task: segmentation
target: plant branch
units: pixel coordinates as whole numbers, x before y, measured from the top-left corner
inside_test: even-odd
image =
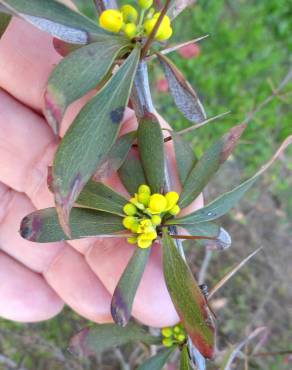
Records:
[[[168,9],[170,2],[170,0],[166,0],[166,2],[159,16],[155,25],[147,39],[142,49],[141,55],[141,59],[143,59],[146,55],[153,41],[157,31],[162,21],[162,20],[166,13]]]

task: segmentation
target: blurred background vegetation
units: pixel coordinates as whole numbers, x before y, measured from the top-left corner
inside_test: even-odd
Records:
[[[291,67],[292,33],[292,3],[286,0],[271,0],[267,1],[245,0],[232,1],[224,0],[199,0],[196,5],[184,12],[175,22],[175,30],[172,42],[183,41],[208,34],[208,38],[199,43],[196,55],[187,59],[174,52],[170,56],[199,94],[209,117],[228,111],[232,113],[187,135],[196,153],[200,155],[212,141],[236,123],[240,123],[253,108],[272,93],[271,86],[277,87]],[[233,212],[222,221],[234,240],[230,252],[212,254],[205,280],[212,286],[234,263],[238,262],[259,246],[264,250],[256,257],[217,294],[213,302],[218,318],[219,336],[219,348],[223,349],[240,340],[251,330],[264,324],[268,329],[267,337],[261,348],[262,352],[292,349],[291,311],[292,281],[291,271],[292,165],[290,148],[280,160],[260,181]],[[21,369],[43,370],[74,369],[123,369],[121,355],[133,362],[133,352],[147,355],[145,347],[138,352],[136,347],[124,347],[121,352],[108,352],[99,358],[88,361],[74,358],[66,350],[68,338],[89,323],[66,308],[61,315],[47,322],[35,324],[17,324],[0,319],[0,370]],[[267,160],[286,136],[292,133],[291,96],[292,87],[290,83],[283,91],[280,98],[276,98],[256,115],[249,125],[235,153],[207,189],[205,195],[207,200],[228,189],[253,173],[261,164]],[[163,77],[161,68],[155,62],[150,71],[154,98],[158,111],[177,129],[187,127],[188,123],[176,109],[167,93],[159,91]],[[292,366],[287,356],[268,356],[251,359],[247,365],[239,361],[234,369],[289,370]],[[196,275],[204,257],[204,248],[187,245],[193,271]]]

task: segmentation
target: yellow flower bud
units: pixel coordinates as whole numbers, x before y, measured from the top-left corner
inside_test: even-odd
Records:
[[[144,220],[141,220],[139,224],[138,231],[136,232],[141,233],[148,233],[156,230],[155,229],[152,224],[151,220],[147,219]]]
[[[138,13],[136,9],[132,6],[128,4],[124,5],[120,8],[121,14],[122,12],[124,22],[129,23],[136,23],[138,17]]]
[[[141,234],[141,237],[144,237],[142,238],[146,240],[150,240],[152,241],[157,238],[157,233],[154,229],[154,231],[148,232]]]
[[[166,347],[171,347],[173,344],[173,340],[170,338],[163,338],[162,340],[162,344]]]
[[[152,5],[153,4],[153,0],[138,0],[138,4],[140,8],[145,10],[150,8]]]
[[[142,235],[137,237],[137,243],[138,247],[143,248],[143,249],[146,248],[150,247],[152,244],[152,240],[148,239],[143,239]]]
[[[154,226],[156,226],[160,225],[162,220],[160,216],[156,215],[154,215],[151,217],[151,221]]]
[[[141,193],[143,193],[151,194],[151,191],[149,186],[145,184],[143,184],[139,186],[138,191],[139,195]]]
[[[145,208],[143,204],[137,201],[139,200],[137,199],[138,197],[137,198],[135,194],[135,197],[131,198],[130,201],[132,203],[140,210],[144,210]]]
[[[160,213],[164,211],[167,205],[167,201],[165,197],[161,194],[154,194],[150,196],[149,207],[150,211],[154,214],[156,213]]]
[[[170,26],[171,24],[170,18],[166,15],[165,15],[162,20],[161,25]],[[161,13],[160,12],[156,12],[153,16],[153,19],[157,20],[159,17]]]
[[[124,213],[129,216],[132,216],[136,214],[137,210],[137,208],[131,203],[127,203],[123,208]]]
[[[167,201],[167,209],[169,209],[173,208],[176,204],[179,198],[179,196],[177,192],[173,191],[167,193],[166,192],[165,197]]]
[[[99,18],[99,21],[100,27],[108,31],[115,33],[119,32],[121,30],[123,23],[123,17],[121,12],[115,9],[109,9],[102,12]]]
[[[137,238],[135,237],[131,237],[127,238],[128,243],[131,244],[136,244],[137,242]]]
[[[124,32],[129,39],[131,39],[136,36],[137,28],[135,24],[133,23],[127,23],[124,28]]]
[[[144,23],[144,30],[146,35],[149,36],[153,29],[156,23],[156,20],[152,18],[153,19],[147,19]]]
[[[137,221],[135,217],[131,216],[128,216],[123,219],[123,226],[128,229],[131,229],[134,224],[138,222]]]
[[[168,39],[172,36],[173,31],[171,27],[169,26],[162,27],[160,26],[158,31],[155,37],[156,40],[160,41],[164,41]]]
[[[175,336],[175,340],[176,338],[178,342],[181,343],[185,341],[186,340],[186,336],[183,334],[177,334],[179,335]]]
[[[177,325],[173,328],[173,332],[176,334],[178,334],[182,332],[182,328],[179,324]]]
[[[162,328],[161,332],[164,337],[168,338],[172,336],[173,334],[172,328],[168,327],[164,328]]]
[[[146,193],[139,193],[138,196],[138,201],[144,205],[146,207],[148,206],[150,198],[150,194]]]
[[[168,211],[170,214],[175,216],[176,215],[180,212],[180,207],[177,205],[176,205]]]

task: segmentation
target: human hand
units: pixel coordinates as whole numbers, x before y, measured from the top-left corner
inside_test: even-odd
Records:
[[[99,323],[111,321],[110,308],[111,295],[133,251],[133,247],[123,239],[96,238],[75,241],[43,244],[32,243],[21,238],[18,233],[20,222],[23,217],[37,208],[45,208],[53,205],[53,198],[47,188],[47,168],[51,164],[57,144],[51,131],[42,114],[43,96],[48,76],[53,67],[60,59],[52,45],[52,37],[17,19],[13,19],[0,43],[0,182],[0,249],[0,316],[11,320],[29,322],[48,319],[61,311],[64,302],[82,316]],[[133,316],[145,324],[152,326],[165,326],[174,324],[179,320],[165,286],[161,265],[161,252],[157,243],[152,249],[151,254],[134,302]],[[68,110],[62,123],[61,132],[62,136],[88,97],[73,104]],[[167,143],[168,158],[174,176],[175,190],[179,190],[171,143]],[[136,124],[133,112],[127,110],[123,125],[124,132],[134,128]],[[116,175],[106,181],[118,191],[126,193]],[[192,210],[202,205],[201,197],[191,206]]]

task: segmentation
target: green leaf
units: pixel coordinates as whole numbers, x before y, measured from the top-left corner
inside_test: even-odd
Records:
[[[127,203],[127,199],[124,198],[117,193],[112,189],[102,183],[98,183],[92,180],[90,180],[85,186],[81,192],[76,202],[77,205],[84,207],[118,215],[124,217],[123,206]]]
[[[105,40],[87,45],[74,51],[60,62],[54,69],[49,78],[47,88],[45,94],[45,115],[55,134],[57,134],[59,125],[69,104],[86,94],[90,90],[97,86],[105,77],[111,68],[114,61],[127,47],[128,41],[118,38],[114,39]]]
[[[146,344],[158,344],[161,338],[150,335],[146,330],[134,323],[129,323],[125,328],[112,324],[96,324],[91,328],[85,328],[78,333],[70,340],[69,351],[74,354],[81,356],[87,356],[96,355],[107,349],[110,349],[114,346],[119,346],[131,342],[140,341]]]
[[[5,31],[8,26],[11,19],[11,16],[7,14],[3,13],[0,13],[0,38],[1,38]]]
[[[121,277],[115,290],[113,296],[111,304],[111,312],[113,319],[118,325],[122,326],[126,326],[131,316],[132,307],[134,299],[144,271],[148,258],[150,254],[150,248],[144,249],[134,247],[135,249],[133,254]]]
[[[181,135],[178,134],[173,131],[171,131],[171,136],[173,140],[175,152],[176,163],[179,177],[181,185],[185,185],[184,184],[190,172],[197,162],[197,160],[191,147],[187,141],[183,139]]]
[[[149,113],[139,121],[138,130],[138,146],[142,164],[147,180],[147,182],[151,189],[153,193],[160,193],[163,189],[165,180],[164,175],[164,143],[162,131],[159,123],[156,117],[153,114]]]
[[[110,37],[110,35],[104,31],[94,22],[79,13],[73,11],[64,5],[57,1],[53,0],[0,0],[0,2],[11,14],[16,15],[30,23],[36,27],[58,38],[71,43],[82,44],[86,44],[90,42],[99,40]]]
[[[73,208],[70,216],[71,238],[68,238],[60,226],[58,219],[57,213],[55,208],[47,208],[31,213],[22,220],[20,228],[20,233],[22,237],[28,240],[41,243],[53,242],[71,239],[76,239],[93,236],[102,236],[110,234],[114,234],[125,230],[122,224],[122,218],[118,216],[103,212],[80,208]]]
[[[254,184],[261,174],[263,174],[274,162],[281,154],[286,148],[286,147],[292,143],[292,134],[284,141],[275,154],[256,174],[232,190],[227,192],[210,203],[206,206],[188,215],[171,220],[168,221],[168,224],[185,224],[193,224],[210,221],[217,219],[227,213],[242,197],[249,188]]]
[[[167,362],[171,354],[172,354],[176,347],[174,346],[172,347],[163,349],[154,356],[153,356],[147,360],[136,369],[138,370],[161,370],[163,367]]]
[[[130,55],[106,85],[85,105],[76,118],[65,135],[56,153],[53,168],[53,186],[55,194],[56,207],[58,211],[60,223],[67,234],[70,235],[68,220],[71,207],[86,183],[93,174],[104,157],[110,150],[116,139],[128,100],[140,55],[140,49],[134,49]]]
[[[81,13],[95,21],[97,21],[98,16],[97,9],[94,3],[94,0],[72,0],[73,2]]]
[[[137,150],[133,148],[129,152],[128,156],[127,156],[125,161],[118,171],[120,179],[127,190],[128,190],[129,194],[133,195],[138,189],[139,185],[147,183],[141,163]]]
[[[226,230],[215,223],[211,222],[201,222],[203,223],[180,225],[185,229],[186,229],[191,236],[196,236],[201,238],[199,239],[210,239],[215,245],[216,249],[220,250],[224,250],[228,249],[231,245],[231,238]]]
[[[169,59],[161,54],[157,53],[158,58],[163,67],[165,76],[168,82],[170,92],[172,96],[177,107],[181,112],[189,121],[194,122],[200,122],[206,119],[206,115],[203,107],[196,93],[190,85],[185,79],[181,72],[177,68]]]
[[[105,157],[101,161],[99,166],[97,170],[94,175],[94,179],[100,181],[110,176],[120,168],[124,162],[126,158],[137,135],[137,131],[133,131],[119,137],[115,143]]]
[[[180,359],[180,370],[190,370],[189,360],[189,356],[187,346],[184,345],[181,352]]]
[[[181,207],[185,207],[194,201],[203,190],[210,180],[220,167],[230,155],[246,126],[245,124],[241,124],[232,128],[229,132],[224,135],[212,145],[208,149],[199,160],[195,167],[191,171],[185,182],[180,198],[179,203]]]
[[[174,242],[168,234],[168,230],[163,230],[162,247],[163,245],[163,268],[166,284],[173,303],[180,318],[183,326],[185,328],[193,343],[204,357],[208,358],[212,358],[214,354],[215,339],[214,334],[215,328],[207,307],[205,298],[202,293],[189,268],[176,248]]]

